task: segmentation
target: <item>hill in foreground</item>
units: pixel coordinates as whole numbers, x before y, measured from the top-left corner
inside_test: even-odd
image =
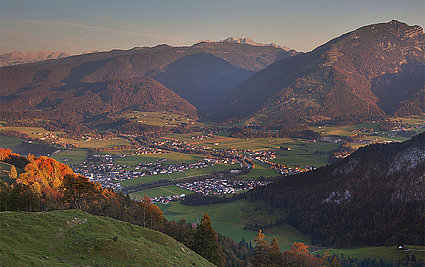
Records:
[[[378,119],[388,116],[405,116],[425,113],[425,97],[424,66],[425,37],[423,29],[419,26],[412,26],[393,20],[392,22],[369,25],[343,35],[332,40],[308,53],[296,55],[279,61],[256,73],[228,92],[214,108],[212,118],[219,120],[229,119],[238,120],[245,119],[247,124],[276,126],[335,121],[344,123]]]
[[[60,210],[55,211],[34,213],[23,212],[0,212],[0,261],[4,266],[21,265],[62,266],[105,266],[109,265],[120,266],[215,266],[180,243],[168,236],[159,232],[128,223],[119,221],[109,218],[91,215],[79,210]]]

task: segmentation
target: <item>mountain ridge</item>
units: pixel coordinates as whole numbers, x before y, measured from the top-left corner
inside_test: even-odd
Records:
[[[386,76],[404,72],[406,76],[413,75],[419,79],[412,87],[407,89],[411,91],[410,97],[414,94],[419,94],[420,99],[414,99],[417,103],[413,105],[421,112],[425,112],[425,108],[420,108],[421,104],[425,105],[425,100],[420,92],[425,90],[423,78],[419,75],[424,67],[425,36],[421,27],[417,26],[409,26],[403,22],[393,21],[391,22],[368,25],[333,39],[310,52],[283,59],[258,72],[228,92],[217,105],[213,111],[213,118],[220,120],[229,119],[240,120],[247,120],[247,123],[266,125],[274,124],[281,125],[288,123],[314,123],[319,121],[334,120],[345,122],[379,119],[389,115],[379,105],[379,99],[373,92],[380,85],[396,79]],[[396,102],[401,110],[405,105],[407,110],[411,102],[403,103],[408,97],[403,95]],[[419,111],[410,112],[406,110],[404,114],[411,115]],[[388,91],[392,85],[383,88]]]
[[[200,43],[189,47],[173,47],[166,45],[160,45],[153,47],[143,47],[126,50],[113,50],[105,52],[78,55],[51,61],[38,62],[22,65],[2,67],[0,71],[0,96],[5,97],[15,97],[18,91],[31,89],[48,90],[80,83],[94,83],[128,79],[147,76],[156,79],[170,89],[181,96],[186,97],[188,101],[202,109],[203,105],[211,105],[211,98],[208,92],[215,92],[216,96],[214,100],[220,97],[234,86],[256,71],[279,59],[293,55],[281,49],[272,47],[260,47],[226,43]],[[219,79],[223,80],[221,84],[215,85],[211,81]],[[172,68],[173,64],[181,64],[176,68]],[[199,64],[204,68],[202,72]],[[188,70],[182,74],[181,70]],[[190,60],[197,57],[197,60]]]
[[[9,52],[4,54],[0,55],[0,67],[7,66],[22,64],[32,63],[52,59],[58,59],[67,57],[72,56],[65,52],[58,51],[56,52],[46,51],[30,52],[24,53],[17,51]]]

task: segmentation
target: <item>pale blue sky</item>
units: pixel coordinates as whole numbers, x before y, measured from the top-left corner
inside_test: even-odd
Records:
[[[368,24],[386,22],[395,19],[414,25],[424,26],[425,20],[425,0],[299,0],[295,1],[281,0],[215,0],[211,1],[197,0],[151,0],[0,0],[0,53],[17,50],[22,52],[45,50],[75,53],[92,50],[128,49],[137,46],[152,46],[163,43],[174,45],[190,45],[201,40],[220,40],[230,36],[251,38],[258,42],[268,43],[273,42],[302,51],[308,51],[325,42],[344,33]]]

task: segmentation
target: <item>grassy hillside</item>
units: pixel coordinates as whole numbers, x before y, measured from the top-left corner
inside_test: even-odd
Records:
[[[212,264],[186,247],[165,234],[127,223],[107,218],[90,215],[78,210],[63,210],[56,211],[33,213],[19,212],[0,212],[0,262],[6,266],[20,266],[24,265],[47,266],[164,266],[214,266]]]
[[[254,202],[250,202],[246,200],[238,200],[233,202],[209,205],[195,206],[190,206],[184,205],[179,202],[173,202],[169,204],[158,204],[167,220],[175,220],[184,219],[188,222],[192,223],[196,222],[202,217],[205,212],[212,218],[212,224],[214,229],[221,234],[229,237],[238,242],[243,238],[248,241],[253,241],[258,232],[250,230],[244,229],[245,224],[269,224],[286,215],[283,210],[276,210],[272,215],[267,211],[266,203],[262,201]],[[263,229],[269,242],[275,236],[282,249],[289,249],[291,245],[294,241],[310,243],[308,235],[302,234],[290,225],[285,224],[278,227],[274,227]]]

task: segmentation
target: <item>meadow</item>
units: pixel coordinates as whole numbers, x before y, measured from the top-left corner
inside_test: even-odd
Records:
[[[141,163],[155,163],[161,160],[166,159],[168,160],[161,162],[161,163],[166,166],[174,164],[189,163],[194,163],[203,160],[205,156],[192,154],[187,154],[175,152],[169,152],[167,153],[160,154],[136,155],[129,155],[125,157],[121,158],[117,158],[115,161],[117,164],[131,166],[135,166]]]
[[[146,125],[158,126],[162,127],[166,126],[171,127],[176,127],[182,124],[186,124],[190,123],[192,124],[201,125],[200,123],[181,115],[165,112],[166,111],[160,112],[155,112],[133,111],[128,111],[130,112],[125,112],[120,115],[120,117],[132,120],[132,121],[145,124]]]
[[[212,172],[216,172],[225,171],[234,168],[234,165],[224,164],[216,164],[213,166],[209,166],[204,168],[194,169],[189,169],[182,172],[176,172],[169,174],[161,174],[145,176],[137,178],[121,181],[122,187],[127,187],[136,185],[149,183],[162,180],[176,180],[184,178],[194,177],[199,176],[211,174]]]
[[[68,149],[52,155],[52,157],[60,162],[67,164],[79,164],[83,162],[87,159],[87,151],[86,149],[76,148],[71,148],[73,149]]]
[[[231,202],[219,204],[199,206],[190,206],[184,205],[179,202],[172,202],[168,204],[158,204],[167,220],[173,220],[177,221],[184,218],[187,222],[193,223],[197,222],[206,213],[210,216],[214,229],[218,232],[233,239],[238,242],[244,239],[252,242],[258,232],[244,229],[245,224],[265,224],[273,222],[278,219],[285,216],[285,213],[276,209],[273,214],[269,214],[270,210],[269,211],[264,202],[250,202],[246,200],[239,200]],[[294,241],[309,243],[311,239],[306,235],[301,233],[291,226],[286,224],[282,226],[265,229],[266,239],[270,241],[274,237],[276,237],[282,249],[288,249]],[[283,215],[275,215],[279,213]]]
[[[193,193],[193,192],[183,188],[174,185],[170,185],[170,186],[157,187],[155,188],[144,190],[129,194],[132,199],[141,199],[145,196],[149,197],[170,196],[185,194],[189,194]]]
[[[116,146],[130,145],[130,143],[127,139],[119,137],[106,140],[106,139],[87,138],[73,139],[66,138],[60,137],[60,134],[63,134],[63,132],[57,131],[49,131],[44,129],[40,127],[7,127],[1,126],[0,130],[6,130],[17,131],[28,135],[33,138],[41,138],[52,141],[55,140],[60,143],[67,144],[73,144],[80,148],[108,148]]]
[[[364,259],[370,258],[373,259],[381,259],[387,262],[396,262],[402,259],[406,255],[396,246],[382,246],[378,247],[359,247],[355,248],[333,249],[322,249],[314,252],[313,254],[321,253],[322,255],[325,250],[329,251],[329,255],[335,254],[340,257],[341,256],[353,258]],[[407,245],[407,247],[417,251],[412,251],[417,259],[421,259],[425,260],[425,246],[421,246]]]
[[[212,266],[207,261],[170,237],[157,231],[150,230],[139,226],[105,217],[94,216],[79,210],[58,210],[46,212],[0,212],[0,261],[2,266],[174,266]]]
[[[16,150],[16,147],[21,144],[23,140],[15,137],[6,136],[0,135],[0,147],[7,148],[11,149],[12,151]]]
[[[270,150],[276,152],[276,159],[271,162],[273,162],[292,167],[315,166],[322,166],[328,164],[329,151],[338,148],[338,144],[312,141],[294,138],[255,138],[251,139],[233,138],[221,135],[217,135],[209,139],[201,140],[191,137],[204,135],[205,133],[199,132],[194,133],[169,135],[165,138],[170,139],[175,139],[199,146],[208,146],[213,148],[230,149],[248,149],[253,151],[266,150]],[[291,147],[290,151],[279,149],[282,147]]]
[[[168,204],[158,204],[167,220],[176,220],[185,219],[187,222],[194,223],[203,216],[205,212],[210,216],[214,229],[218,232],[233,239],[238,242],[243,238],[254,245],[253,239],[259,232],[244,229],[245,224],[249,223],[254,224],[269,223],[281,217],[286,217],[285,210],[279,209],[274,209],[272,215],[269,207],[263,202],[250,202],[247,200],[238,200],[232,202],[219,204],[199,206],[191,206],[183,205],[178,202],[171,202]],[[396,246],[364,247],[359,247],[339,249],[327,248],[313,246],[309,249],[315,254],[323,254],[324,250],[329,251],[330,255],[334,254],[341,256],[362,259],[370,258],[381,259],[387,262],[396,262],[405,256]],[[275,237],[278,241],[281,249],[289,249],[293,242],[302,242],[306,244],[310,244],[310,239],[308,235],[300,232],[293,227],[286,224],[264,229],[266,240],[270,242]],[[425,259],[425,247],[408,245],[407,247],[418,250],[413,252],[417,258]]]

